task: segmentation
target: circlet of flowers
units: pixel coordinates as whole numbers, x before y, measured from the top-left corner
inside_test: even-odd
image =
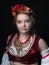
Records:
[[[16,5],[13,7],[12,8],[12,15],[15,16],[16,16],[16,13],[25,13],[34,14],[33,10],[30,10],[32,9],[28,7],[23,5],[24,4],[18,5],[20,4]]]

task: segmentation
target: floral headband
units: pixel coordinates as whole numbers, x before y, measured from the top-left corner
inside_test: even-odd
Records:
[[[33,9],[32,11],[31,8],[28,7],[23,5],[24,4],[18,5],[20,4],[16,5],[13,7],[12,8],[12,15],[15,16],[16,16],[17,13],[24,13],[33,14],[34,15]]]

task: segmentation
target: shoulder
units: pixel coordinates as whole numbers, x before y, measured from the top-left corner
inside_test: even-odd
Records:
[[[41,38],[41,36],[37,34],[33,35],[35,36],[35,41],[38,42],[39,42],[39,41]]]
[[[41,37],[39,40],[38,45],[41,52],[47,49],[48,47],[48,46],[45,40]]]
[[[38,43],[41,38],[41,36],[37,34],[33,34],[35,35],[32,35],[32,40],[34,37],[34,42],[37,42]]]
[[[9,36],[8,34],[7,40],[7,44],[8,42],[13,35],[14,35],[16,34],[11,34]]]
[[[10,43],[14,36],[18,37],[17,36],[17,33],[12,33],[14,34],[10,34],[7,38],[7,45]]]

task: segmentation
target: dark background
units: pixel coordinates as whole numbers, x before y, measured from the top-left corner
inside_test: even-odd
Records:
[[[48,12],[49,14],[48,7],[49,9],[48,4],[49,4],[47,0],[1,0],[0,5],[0,62],[1,64],[1,60],[4,52],[5,52],[6,48],[6,42],[8,35],[14,32],[15,30],[15,26],[14,28],[13,21],[11,11],[11,7],[15,5],[16,4],[23,4],[30,7],[35,11],[35,15],[36,25],[38,32],[38,34],[42,36],[42,37],[47,43],[49,47],[49,19]]]

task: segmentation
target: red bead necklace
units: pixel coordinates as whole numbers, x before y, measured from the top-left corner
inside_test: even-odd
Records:
[[[30,39],[31,35],[30,33],[26,41],[25,42],[21,42],[19,38],[19,34],[18,37],[18,41],[22,44],[24,44]]]

